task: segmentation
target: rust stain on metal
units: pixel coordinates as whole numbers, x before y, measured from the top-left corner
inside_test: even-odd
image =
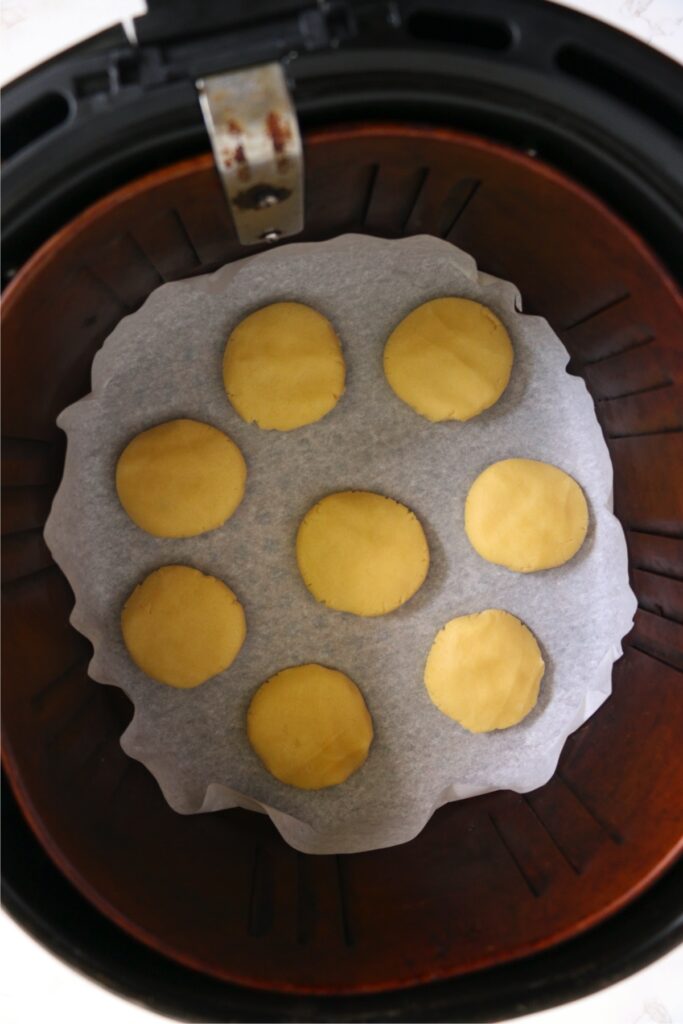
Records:
[[[223,166],[227,169],[231,168],[234,163],[245,165],[247,161],[246,154],[244,148],[241,144],[234,148],[226,144],[222,146],[219,151],[219,155]]]
[[[290,141],[292,137],[292,133],[290,125],[275,111],[270,111],[266,118],[266,130],[272,141],[274,149],[276,153],[282,153],[285,147],[286,143]]]
[[[226,130],[231,134],[242,134],[243,130],[239,122],[235,118],[231,117],[227,117],[225,123]]]

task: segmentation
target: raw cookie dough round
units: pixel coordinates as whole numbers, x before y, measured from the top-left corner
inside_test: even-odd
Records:
[[[225,390],[233,406],[242,418],[263,428],[287,431],[318,421],[334,407],[344,391],[345,364],[339,340],[330,322],[321,314],[308,306],[295,302],[278,302],[257,310],[240,322],[230,335],[224,354],[223,375]]]
[[[588,525],[588,508],[582,489],[571,476],[555,466],[535,460],[516,458],[496,462],[481,473],[470,488],[465,505],[465,529],[471,544],[484,559],[518,572],[532,572],[560,566],[574,556],[584,541]]]
[[[311,508],[302,521],[297,534],[296,551],[299,568],[306,585],[316,599],[333,609],[370,617],[391,612],[409,600],[424,582],[429,566],[429,548],[420,522],[408,508],[393,499],[368,491],[344,491],[328,495]]]
[[[153,572],[131,593],[122,610],[121,625],[124,642],[133,661],[145,674],[158,681],[179,688],[192,688],[202,683],[231,665],[243,644],[246,632],[244,611],[232,590],[220,580],[185,565],[167,565]]]
[[[372,720],[360,691],[354,682],[341,672],[313,663],[285,669],[264,682],[253,697],[247,714],[247,730],[250,743],[268,771],[283,783],[306,790],[321,789],[342,783],[365,762],[373,737]]]
[[[238,447],[224,433],[208,424],[188,419],[178,419],[162,423],[137,435],[121,453],[116,468],[116,488],[121,505],[135,523],[150,534],[160,537],[189,537],[217,528],[231,516],[243,498],[247,471],[244,459]]]
[[[384,371],[389,384],[398,397],[430,421],[468,420],[494,404],[508,385],[513,359],[513,348],[506,328],[492,311],[480,303],[464,298],[446,297],[429,301],[416,308],[401,321],[389,337],[384,350]]]
[[[446,624],[436,636],[426,663],[424,681],[431,699],[438,709],[474,734],[507,728],[520,722],[535,705],[545,667],[538,644],[530,630],[514,616],[503,610],[488,610],[455,618]]]

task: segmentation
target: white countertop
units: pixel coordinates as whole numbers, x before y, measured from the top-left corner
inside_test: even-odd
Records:
[[[0,984],[0,1017],[5,1024],[134,1024],[166,1019],[118,998],[65,966],[21,930],[4,912],[0,912],[0,962],[3,968]],[[1,85],[63,49],[119,21],[139,15],[145,8],[145,0],[3,0],[0,15],[2,30],[2,68]],[[683,1024],[683,946],[640,972],[602,992],[562,1006],[516,1020],[536,1024],[669,1024]],[[618,26],[683,63],[683,0],[557,0],[569,6]]]
[[[0,961],[3,966],[0,988],[0,1018],[4,1024],[150,1024],[155,1021],[159,1024],[167,1019],[115,996],[67,967],[35,942],[3,912],[0,916]],[[679,983],[683,970],[683,947],[680,947],[640,972],[596,994],[559,1007],[515,1019],[516,1024],[639,1024],[683,1024],[683,986]]]

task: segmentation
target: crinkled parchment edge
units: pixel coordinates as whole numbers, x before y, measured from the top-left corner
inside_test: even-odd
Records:
[[[399,844],[410,840],[420,833],[436,810],[446,803],[490,792],[496,787],[467,785],[455,780],[440,792],[417,823],[413,820],[408,828],[405,821],[368,821],[361,839],[357,834],[349,840],[343,826],[321,833],[299,819],[220,783],[208,782],[201,806],[192,808],[173,806],[171,776],[167,766],[156,765],[137,743],[137,727],[141,713],[136,706],[133,717],[121,738],[121,746],[128,755],[144,764],[156,779],[168,803],[179,813],[200,813],[239,807],[267,814],[286,841],[300,852],[321,854],[361,852]],[[628,584],[628,559],[623,529],[613,513],[612,483],[613,471],[608,449],[596,420],[601,449],[592,453],[601,458],[608,487],[603,508],[612,524],[613,541],[621,540],[620,564],[614,570],[622,573],[632,600],[630,620],[625,621],[595,670],[594,678],[574,716],[556,738],[552,748],[551,767],[544,782],[553,776],[566,739],[597,710],[612,693],[612,665],[622,655],[621,639],[630,629],[637,602]],[[570,355],[545,319],[522,313],[521,296],[516,286],[478,270],[473,257],[454,246],[449,246],[459,263],[459,268],[479,290],[483,302],[489,289],[493,289],[507,298],[513,316],[527,321],[531,319],[544,331],[548,343],[560,346],[566,355],[565,368]],[[92,392],[60,413],[57,423],[67,435],[78,427],[79,411],[85,403],[96,403],[116,367],[116,327],[94,359],[92,373]],[[70,502],[66,473],[56,494],[45,528],[45,539],[55,559],[68,576],[67,566],[74,555],[74,537],[65,538],[59,526],[60,510]],[[79,594],[75,591],[75,604],[70,618],[71,624],[89,639],[96,650],[88,668],[90,676],[103,685],[119,685],[98,663],[97,651],[100,640],[96,629],[87,626],[88,617],[83,611]],[[270,253],[262,253],[222,267],[214,272],[181,283],[194,289],[223,290],[247,261],[267,259]],[[593,403],[583,379],[567,375],[569,386],[574,389],[577,403],[584,402],[587,414],[594,417]],[[360,236],[346,235],[326,242],[298,243],[289,246],[289,252],[358,242]],[[154,290],[143,305],[159,301],[159,293],[180,283],[172,282]],[[380,242],[398,246],[417,241],[411,238]],[[380,240],[361,236],[367,245]]]

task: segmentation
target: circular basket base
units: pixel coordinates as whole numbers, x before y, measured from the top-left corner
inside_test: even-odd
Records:
[[[552,782],[525,797],[501,792],[443,807],[413,843],[350,857],[305,857],[286,846],[266,819],[240,810],[184,818],[169,809],[150,775],[122,753],[118,742],[132,710],[121,693],[88,680],[89,644],[68,624],[73,595],[42,541],[42,528],[62,470],[63,442],[54,421],[61,409],[88,392],[91,358],[115,324],[163,281],[200,273],[246,254],[237,242],[210,157],[195,158],[138,180],[97,204],[51,239],[17,276],[8,290],[4,313],[3,498],[4,706],[4,764],[25,816],[54,861],[84,895],[130,934],[174,960],[225,980],[271,990],[304,993],[369,993],[447,978],[547,948],[599,921],[639,893],[673,860],[682,835],[678,795],[683,784],[681,670],[683,662],[683,481],[675,469],[683,463],[681,306],[674,286],[640,239],[600,203],[568,179],[526,155],[452,131],[395,126],[354,126],[317,132],[306,139],[307,241],[354,230],[390,237],[427,232],[447,238],[472,253],[481,269],[519,284],[527,312],[545,315],[570,349],[573,370],[585,376],[612,454],[615,474],[615,510],[625,526],[639,611],[624,657],[614,668],[614,697],[570,739]]]

